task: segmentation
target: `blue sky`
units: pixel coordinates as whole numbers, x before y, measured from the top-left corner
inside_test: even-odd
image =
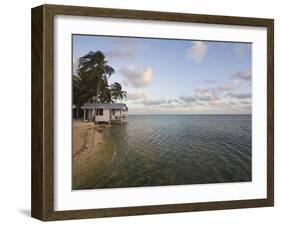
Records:
[[[102,51],[105,55],[109,63],[115,70],[115,74],[110,78],[109,83],[120,82],[128,94],[126,99],[121,101],[128,105],[130,114],[251,114],[251,78],[252,66],[251,53],[252,49],[250,43],[217,42],[194,40],[182,40],[139,38],[118,37],[85,35],[73,35],[73,65],[74,71],[77,66],[78,59],[90,51]]]

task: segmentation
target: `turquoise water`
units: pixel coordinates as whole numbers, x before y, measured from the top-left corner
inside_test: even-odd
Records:
[[[106,164],[103,174],[99,176],[98,182],[91,187],[93,188],[128,187],[190,184],[237,182],[251,181],[251,115],[245,115],[172,115],[167,116],[130,116],[127,124],[121,126],[117,125],[110,128],[106,128],[104,132],[105,140],[112,142],[112,146],[114,153],[112,160]]]

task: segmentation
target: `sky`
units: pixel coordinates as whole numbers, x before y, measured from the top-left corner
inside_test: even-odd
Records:
[[[104,53],[109,65],[115,69],[115,73],[109,78],[109,83],[119,82],[127,93],[127,98],[119,102],[126,103],[129,109],[129,114],[251,114],[251,103],[252,43],[222,42],[195,40],[185,40],[146,38],[120,37],[87,35],[73,35],[73,70],[75,71],[77,67],[79,59],[90,51],[101,51]]]

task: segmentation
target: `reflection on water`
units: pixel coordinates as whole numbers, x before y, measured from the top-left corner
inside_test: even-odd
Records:
[[[174,116],[129,116],[129,120],[128,124],[122,126],[116,125],[110,128],[106,128],[104,132],[106,141],[112,143],[109,148],[113,148],[114,154],[112,160],[104,165],[105,169],[92,188],[126,187],[137,186],[172,185],[231,182],[251,181],[251,115],[209,115],[205,116],[195,115]]]

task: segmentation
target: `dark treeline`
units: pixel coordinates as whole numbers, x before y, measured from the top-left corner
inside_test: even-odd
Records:
[[[122,90],[122,87],[120,83],[116,82],[110,85],[107,80],[115,73],[114,69],[110,66],[106,60],[104,54],[100,51],[96,52],[90,52],[84,56],[79,59],[79,63],[76,72],[73,76],[73,103],[76,109],[76,118],[80,117],[79,116],[79,110],[86,102],[95,103],[112,103],[122,99],[127,96],[127,92]]]

